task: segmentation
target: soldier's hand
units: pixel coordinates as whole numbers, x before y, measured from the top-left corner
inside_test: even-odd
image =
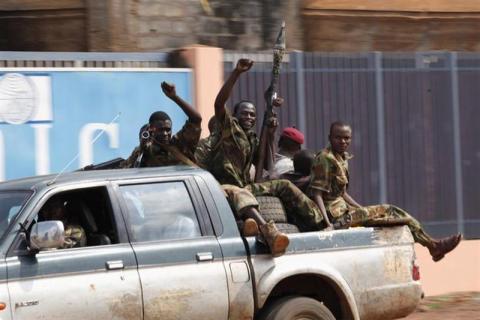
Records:
[[[335,230],[334,226],[331,224],[329,225],[325,228],[320,231],[330,231]]]
[[[281,107],[283,105],[284,99],[280,97],[278,97],[274,99],[273,98],[272,105],[275,107]]]
[[[267,119],[266,125],[267,123],[268,133],[270,134],[274,134],[279,123],[277,117],[275,113],[273,113],[273,115]]]
[[[278,126],[278,121],[277,114],[274,112],[273,111],[269,118],[267,118],[267,127],[272,128],[272,127],[275,128]]]
[[[161,86],[162,90],[167,97],[172,98],[176,96],[176,92],[175,85],[167,83],[168,82],[163,81],[161,84]]]
[[[242,73],[248,71],[252,66],[254,62],[252,61],[254,60],[246,59],[239,59],[236,66],[235,70],[236,70]]]

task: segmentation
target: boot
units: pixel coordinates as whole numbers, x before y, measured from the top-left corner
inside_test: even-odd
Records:
[[[277,257],[284,254],[289,244],[289,240],[287,235],[279,231],[276,226],[272,220],[267,223],[259,227],[261,234],[269,248],[273,257]]]
[[[248,218],[244,220],[243,225],[242,232],[245,237],[253,236],[257,236],[259,232],[258,224],[257,223],[254,219],[250,218]]]
[[[456,234],[458,235],[453,235],[439,240],[435,240],[432,245],[428,247],[430,253],[432,257],[432,260],[436,262],[442,259],[445,255],[447,253],[451,251],[458,245],[462,238],[462,234]]]

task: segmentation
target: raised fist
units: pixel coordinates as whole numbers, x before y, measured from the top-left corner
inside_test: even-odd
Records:
[[[172,98],[176,96],[176,92],[175,85],[167,83],[168,82],[163,81],[161,84],[161,86],[162,90],[167,97]]]
[[[252,61],[254,60],[246,59],[239,59],[238,61],[235,69],[240,72],[245,72],[249,70],[252,66],[254,62]]]

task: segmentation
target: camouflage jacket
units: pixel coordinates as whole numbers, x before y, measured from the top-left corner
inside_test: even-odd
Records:
[[[126,160],[119,166],[123,168],[142,167],[148,167],[186,164],[179,157],[166,150],[160,149],[160,151],[155,151],[154,146],[148,143],[143,147],[137,146],[133,151],[127,160]],[[171,147],[175,148],[187,158],[195,163],[194,153],[200,137],[201,128],[199,124],[192,123],[187,120],[185,124],[177,134],[173,136],[170,142]]]
[[[212,160],[208,169],[221,184],[231,184],[236,186],[243,187],[252,182],[250,175],[250,169],[258,148],[259,142],[255,132],[245,132],[241,127],[237,119],[230,114],[227,109],[224,119],[219,120],[219,139],[218,144],[212,154]]]
[[[323,197],[326,209],[333,217],[337,217],[341,215],[346,211],[348,206],[343,197],[348,187],[349,179],[348,160],[352,158],[351,154],[346,153],[343,155],[334,154],[329,146],[318,153],[315,158],[312,167],[310,182],[308,189],[310,196],[314,189],[315,190],[323,191]]]
[[[215,132],[209,136],[200,140],[195,151],[195,160],[198,165],[202,168],[208,170],[211,165],[213,158],[213,154],[216,150],[217,144],[219,140],[219,134]]]
[[[64,232],[64,242],[62,246],[62,248],[82,247],[86,246],[86,235],[84,230],[80,225],[76,224],[65,223]]]

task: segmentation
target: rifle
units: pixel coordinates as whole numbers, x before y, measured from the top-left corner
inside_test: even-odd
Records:
[[[109,169],[114,169],[119,168],[120,163],[124,161],[126,161],[122,158],[116,158],[111,160],[97,164],[91,164],[79,169],[78,171],[100,170]]]
[[[260,143],[258,149],[257,161],[255,165],[256,169],[255,176],[255,182],[258,182],[262,180],[263,171],[265,168],[270,172],[273,168],[274,154],[273,137],[269,136],[268,124],[268,120],[272,118],[275,114],[273,110],[273,101],[277,98],[277,94],[276,90],[280,72],[281,64],[286,47],[285,40],[285,22],[283,22],[275,43],[273,50],[273,60],[271,81],[269,86],[264,95],[266,106],[260,137]]]

